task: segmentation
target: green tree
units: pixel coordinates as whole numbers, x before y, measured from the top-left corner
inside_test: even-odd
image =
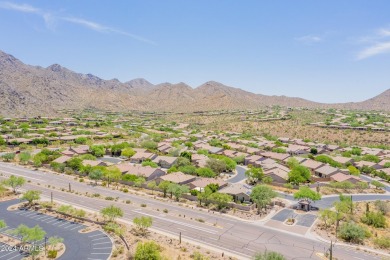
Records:
[[[156,181],[152,180],[154,181],[149,182],[147,185],[148,188],[152,190],[152,194],[157,186]]]
[[[156,150],[158,146],[156,142],[152,141],[144,141],[141,143],[141,147],[149,150]]]
[[[309,169],[307,167],[300,165],[293,167],[291,171],[289,172],[288,177],[289,182],[293,183],[294,184],[299,185],[299,183],[303,183],[309,181],[311,177],[311,173]]]
[[[217,206],[219,210],[220,210],[226,207],[228,204],[229,203],[233,201],[233,197],[231,195],[223,193],[215,192],[209,196],[209,200],[214,202]]]
[[[89,150],[91,154],[97,157],[102,157],[105,153],[105,147],[102,145],[92,145],[94,146],[90,146]]]
[[[329,209],[324,209],[319,211],[319,217],[320,219],[323,223],[326,229],[327,229],[334,225],[337,219],[337,213]]]
[[[105,176],[108,180],[108,185],[113,181],[117,181],[121,179],[122,174],[120,170],[117,167],[113,166],[109,166],[111,167],[107,167],[105,172]]]
[[[256,185],[252,190],[252,194],[251,192],[250,197],[255,204],[256,202],[258,214],[260,214],[261,209],[265,207],[269,204],[271,203],[272,199],[276,197],[277,193],[272,190],[269,186],[263,185]]]
[[[178,157],[175,164],[177,168],[178,167],[182,167],[186,166],[191,165],[191,163],[190,159],[189,159],[186,157]]]
[[[31,154],[28,152],[21,152],[19,155],[19,159],[22,164],[27,164],[31,158]]]
[[[133,154],[134,156],[136,152],[131,148],[129,147],[125,148],[121,151],[121,156],[129,158],[133,156]]]
[[[138,243],[135,254],[134,259],[137,260],[161,260],[162,258],[160,254],[160,246],[153,241],[148,241],[150,242],[142,242]]]
[[[228,157],[225,156],[220,159],[226,163],[226,170],[228,171],[232,171],[236,169],[237,163],[232,159]]]
[[[20,224],[16,229],[11,231],[12,234],[22,237],[21,241],[26,242],[33,243],[43,239],[46,233],[41,227],[37,225],[31,228],[23,224]]]
[[[163,191],[163,195],[165,199],[170,183],[169,181],[163,181],[159,183],[158,188]]]
[[[299,163],[299,162],[296,158],[292,157],[287,160],[287,164],[290,169],[292,169],[300,164]]]
[[[23,200],[27,200],[29,205],[32,205],[34,201],[39,200],[40,198],[41,191],[33,190],[29,190],[25,192],[21,198]]]
[[[133,219],[133,223],[136,227],[138,231],[142,234],[146,234],[147,230],[152,226],[153,221],[152,217],[149,217],[143,216],[141,217],[137,217]]]
[[[69,159],[66,163],[68,167],[72,168],[73,170],[77,171],[81,169],[83,165],[82,164],[82,159],[77,157],[72,157],[74,158]]]
[[[91,169],[93,170],[88,174],[90,175],[88,175],[90,179],[95,181],[95,185],[96,185],[98,180],[101,180],[104,175],[104,173],[102,169],[96,168],[95,169]]]
[[[378,181],[374,180],[371,182],[372,185],[376,187],[376,189],[380,189],[385,187],[386,186],[382,183]]]
[[[7,153],[5,154],[4,154],[1,156],[3,160],[7,162],[12,161],[13,161],[15,157],[15,153]]]
[[[321,194],[312,190],[308,187],[302,186],[304,187],[300,187],[299,192],[298,190],[295,194],[294,192],[294,198],[296,199],[305,200],[310,202],[311,201],[316,201],[321,200]]]
[[[208,168],[198,168],[196,171],[196,172],[198,176],[212,178],[216,176],[215,172],[212,169]]]
[[[145,178],[141,177],[139,177],[134,181],[134,185],[139,188],[141,188],[144,183],[146,182]]]
[[[218,173],[218,174],[223,172],[227,170],[227,165],[225,161],[220,160],[212,158],[210,158],[206,163],[206,167],[211,169],[214,171],[212,172]]]
[[[208,199],[213,192],[210,187],[207,187],[207,185],[203,191],[198,193],[197,196],[198,202],[199,200],[199,205],[202,206],[202,202],[207,202]]]
[[[285,258],[282,254],[275,252],[267,252],[267,251],[263,253],[258,253],[252,258],[255,260],[285,260]]]
[[[149,166],[153,168],[157,168],[158,166],[158,164],[152,161],[149,161],[147,160],[142,162],[142,166]]]
[[[56,236],[51,236],[53,237],[49,237],[48,242],[51,248],[51,250],[54,250],[55,246],[58,244],[63,242],[63,238]]]
[[[248,182],[252,184],[254,184],[262,180],[264,176],[264,174],[262,168],[250,167],[245,173],[246,177],[248,178]]]
[[[100,212],[106,220],[107,218],[109,222],[114,222],[116,218],[121,217],[123,217],[123,213],[122,209],[113,205],[111,205],[107,207],[102,209]]]
[[[21,177],[17,177],[17,176],[12,175],[2,183],[5,185],[12,188],[14,193],[16,193],[19,188],[23,186],[26,182],[25,178]]]
[[[360,171],[355,167],[353,165],[349,165],[351,166],[348,166],[348,171],[349,171],[351,175],[359,176],[360,175]]]
[[[182,195],[189,192],[189,190],[188,186],[176,184],[177,183],[170,183],[170,185],[168,187],[168,192],[170,192],[175,198],[178,202]]]

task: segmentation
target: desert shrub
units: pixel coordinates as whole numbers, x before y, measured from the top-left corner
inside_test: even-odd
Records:
[[[356,243],[360,243],[367,237],[369,237],[369,232],[363,227],[357,224],[353,223],[344,223],[340,228],[339,232],[339,236],[346,241]]]
[[[390,247],[390,237],[382,237],[374,239],[374,244],[381,248],[385,249],[389,249]]]
[[[376,228],[385,228],[386,226],[386,219],[382,212],[367,212],[361,219],[362,222],[368,225],[373,226]]]

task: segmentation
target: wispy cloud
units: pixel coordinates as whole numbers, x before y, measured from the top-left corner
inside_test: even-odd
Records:
[[[18,4],[10,2],[0,2],[0,8],[3,9],[11,10],[26,13],[34,14],[42,17],[44,21],[46,26],[50,29],[54,30],[58,22],[58,21],[62,21],[82,26],[85,28],[98,32],[103,33],[111,33],[123,35],[131,38],[138,41],[144,42],[149,44],[156,45],[156,43],[141,36],[137,35],[115,28],[100,24],[99,23],[81,18],[70,16],[59,16],[54,14],[53,12],[45,11],[27,4]]]
[[[9,2],[0,2],[0,8],[5,9],[17,11],[21,12],[30,13],[41,14],[42,12],[41,10],[30,5],[26,4],[17,4]]]
[[[361,38],[359,42],[366,44],[366,45],[363,49],[358,52],[356,56],[356,60],[361,60],[369,58],[375,56],[383,54],[387,54],[390,53],[390,29],[386,28],[383,28],[376,30],[376,32],[372,35]]]
[[[306,36],[296,37],[295,40],[305,44],[313,44],[318,43],[322,41],[323,41],[323,37],[316,35],[304,35]]]

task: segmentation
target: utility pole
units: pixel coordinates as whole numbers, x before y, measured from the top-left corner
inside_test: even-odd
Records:
[[[353,199],[351,194],[351,215],[353,215]]]
[[[329,248],[330,252],[330,258],[328,259],[333,260],[333,248],[332,239],[331,241],[330,250]]]
[[[69,192],[71,192],[71,184],[69,182]]]
[[[181,244],[181,232],[179,232],[179,244]]]
[[[53,204],[53,192],[51,192],[51,204]]]

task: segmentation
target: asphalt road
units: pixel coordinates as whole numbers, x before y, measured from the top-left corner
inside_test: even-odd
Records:
[[[306,237],[263,226],[258,223],[234,219],[219,213],[206,212],[186,207],[180,206],[176,203],[157,200],[148,197],[130,194],[98,186],[93,186],[75,181],[72,176],[60,175],[38,171],[29,170],[9,164],[0,163],[0,171],[4,174],[3,178],[11,174],[22,176],[31,181],[25,185],[24,189],[40,189],[45,196],[49,197],[52,191],[55,199],[63,202],[97,211],[109,205],[114,204],[120,206],[124,211],[124,220],[131,221],[134,217],[145,216],[153,216],[153,229],[177,236],[181,232],[183,238],[230,253],[245,259],[249,258],[257,252],[266,250],[271,251],[277,251],[285,255],[289,259],[319,259],[315,253],[323,252],[329,248],[328,244]],[[380,259],[380,257],[357,251],[337,244],[334,250],[334,255],[339,259]],[[60,188],[68,189],[68,183],[71,183],[72,189],[82,193],[98,193],[102,196],[120,197],[118,202],[86,197],[72,193],[60,191]],[[124,200],[131,200],[132,204],[124,204]],[[169,213],[163,213],[163,209],[167,209]],[[147,204],[147,207],[141,207],[140,204]],[[57,188],[48,188],[48,184]],[[195,221],[201,218],[204,222]]]
[[[241,166],[236,166],[236,170],[237,174],[233,177],[227,180],[227,182],[232,183],[237,183],[245,179],[246,179],[245,173],[247,169],[245,167]]]
[[[78,233],[87,226],[78,223],[69,221],[61,218],[57,218],[31,210],[20,209],[20,210],[9,211],[6,209],[10,206],[20,202],[21,201],[17,199],[0,203],[0,219],[2,219],[6,222],[7,227],[0,230],[0,233],[6,234],[9,230],[13,230],[20,224],[24,224],[31,227],[38,225],[47,233],[45,237],[57,236],[63,238],[66,249],[63,255],[59,259],[63,260],[86,259],[100,259],[104,260],[110,257],[112,249],[112,241],[103,231],[95,231],[88,233]],[[44,245],[45,239],[38,241],[38,245]],[[10,259],[8,255],[6,259]]]

